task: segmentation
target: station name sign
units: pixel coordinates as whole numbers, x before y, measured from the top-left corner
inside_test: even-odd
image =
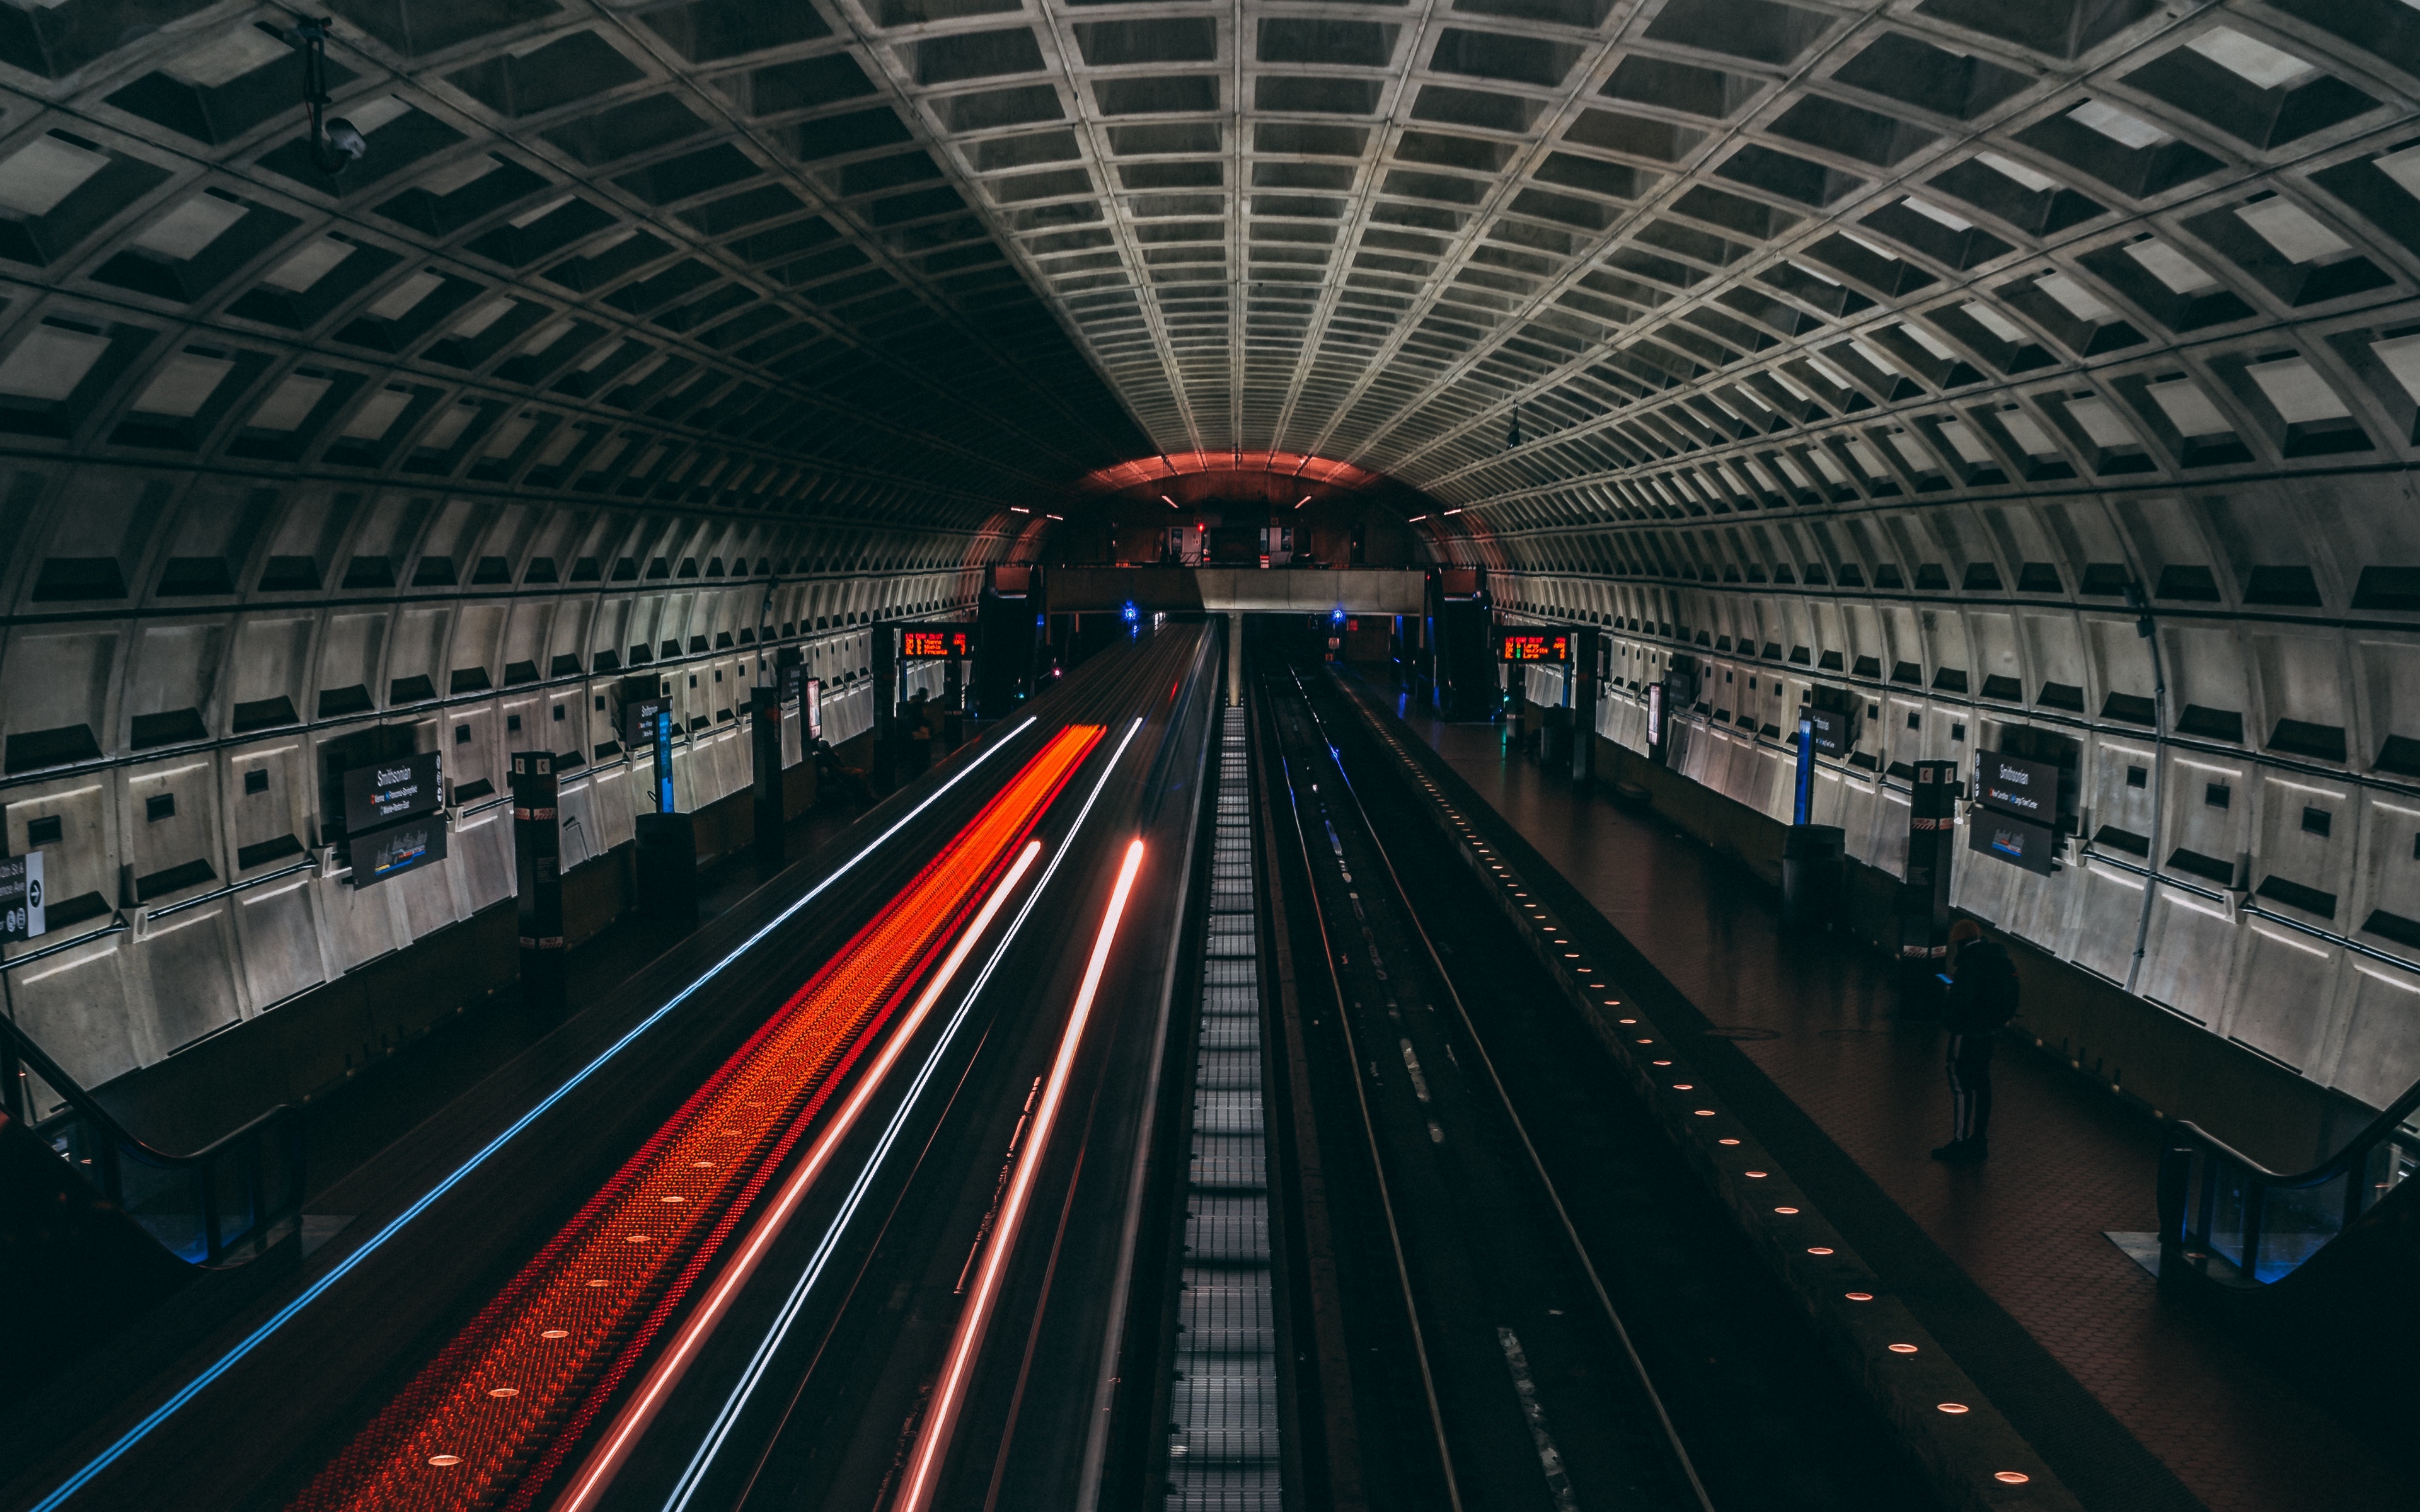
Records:
[[[1571,637],[1565,632],[1501,631],[1498,638],[1497,660],[1508,662],[1568,662],[1571,658]]]
[[[672,705],[670,698],[659,697],[635,701],[624,705],[624,716],[627,727],[624,745],[632,749],[654,746],[658,739],[659,716]]]
[[[1806,715],[1814,749],[1821,754],[1843,756],[1852,748],[1854,742],[1850,716],[1845,710],[1810,706]]]
[[[971,656],[971,637],[966,629],[915,629],[902,628],[899,656],[902,659],[942,660],[967,660]]]
[[[2059,768],[2054,764],[1988,750],[1978,752],[1978,800],[1988,808],[2048,827],[2055,824],[2059,809]]]
[[[2055,825],[2059,810],[2060,768],[2055,764],[1991,750],[1980,750],[1977,762],[1977,808],[1968,815],[1968,848],[2040,874],[2051,874],[2058,846]]]
[[[435,751],[396,757],[344,773],[344,832],[353,887],[362,888],[442,858],[446,853],[446,824],[442,811],[442,758]]]
[[[346,808],[345,825],[349,834],[360,835],[383,826],[436,812],[442,805],[441,756],[436,752],[426,752],[394,759],[347,772],[344,780]]]

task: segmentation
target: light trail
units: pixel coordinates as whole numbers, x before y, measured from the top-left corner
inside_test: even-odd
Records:
[[[27,1512],[56,1512],[96,1478],[327,1292],[556,1104],[715,978],[783,925],[1036,722],[1029,715],[819,883],[636,1025],[462,1163],[286,1305],[209,1365],[31,1507]]]
[[[830,1223],[824,1237],[666,1502],[666,1512],[685,1512],[762,1381],[873,1182],[876,1173],[898,1138],[928,1083],[935,1077],[952,1042],[1073,848],[1105,787],[1144,721],[1135,718],[1102,771],[1062,843],[977,977],[894,1114],[875,1152]]]
[[[574,1478],[569,1491],[556,1504],[557,1512],[586,1512],[610,1483],[662,1403],[749,1280],[801,1200],[824,1172],[837,1148],[888,1078],[888,1074],[1042,850],[1041,841],[1030,840],[915,1002],[908,1014],[889,1035],[875,1061],[858,1078],[851,1094],[757,1222],[711,1290],[642,1382]],[[879,1161],[879,1149],[866,1166],[869,1173]]]
[[[962,1312],[939,1384],[931,1397],[911,1465],[894,1506],[896,1512],[929,1512],[939,1487],[939,1471],[977,1354],[991,1319],[1008,1257],[1013,1253],[1028,1198],[1048,1142],[1106,964],[1146,849],[1139,837],[1130,841],[1034,1119],[1032,1134],[1017,1166],[972,1298]]]
[[[542,1493],[587,1428],[758,1205],[765,1188],[845,1086],[959,926],[980,908],[984,892],[1104,733],[1096,724],[1063,728],[715,1073],[318,1474],[293,1505],[315,1512],[525,1507]]]

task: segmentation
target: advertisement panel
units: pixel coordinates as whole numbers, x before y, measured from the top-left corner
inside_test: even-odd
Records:
[[[1978,805],[1968,814],[1968,848],[2043,875],[2052,873],[2059,839],[2053,828],[2015,817],[2008,813]]]
[[[442,814],[432,815],[395,825],[372,833],[352,835],[349,845],[352,861],[352,886],[360,889],[443,859],[447,853],[447,827]]]

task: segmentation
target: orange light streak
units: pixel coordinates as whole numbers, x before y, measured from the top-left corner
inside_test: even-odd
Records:
[[[606,1489],[661,1404],[756,1270],[765,1254],[854,1125],[1010,896],[1042,852],[1040,841],[1029,841],[899,1026],[890,1033],[880,1052],[857,1081],[848,1100],[823,1130],[804,1162],[795,1170],[710,1291],[616,1417],[551,1512],[586,1512]]]
[[[972,1297],[962,1311],[939,1384],[931,1396],[913,1462],[895,1506],[895,1512],[929,1512],[938,1487],[939,1471],[972,1368],[994,1309],[1008,1257],[1012,1254],[1031,1188],[1048,1141],[1117,930],[1145,852],[1140,838],[1130,841],[1061,1041],[1029,1139],[1007,1195]]]
[[[529,1506],[752,1211],[770,1182],[952,933],[976,911],[984,891],[1104,732],[1096,725],[1063,729],[707,1081],[586,1206],[319,1475],[295,1504],[298,1512],[457,1512]]]

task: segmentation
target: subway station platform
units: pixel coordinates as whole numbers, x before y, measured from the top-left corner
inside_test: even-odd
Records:
[[[2164,1293],[2150,1273],[2108,1236],[2153,1231],[2159,1122],[2095,1088],[2053,1056],[2011,1043],[1998,1057],[1991,1161],[1978,1168],[1942,1165],[1928,1151],[1947,1137],[1948,1103],[1937,1025],[1897,1016],[1891,964],[1848,939],[1784,937],[1771,888],[1653,814],[1540,767],[1511,746],[1501,726],[1440,723],[1398,702],[1409,723],[1509,829],[1575,889],[1770,1083],[1759,1134],[1780,1150],[1845,1231],[2087,1506],[2116,1512],[2202,1507],[2220,1512],[2279,1508],[2381,1509],[2420,1506],[2420,1478],[2317,1407],[2216,1325]]]

